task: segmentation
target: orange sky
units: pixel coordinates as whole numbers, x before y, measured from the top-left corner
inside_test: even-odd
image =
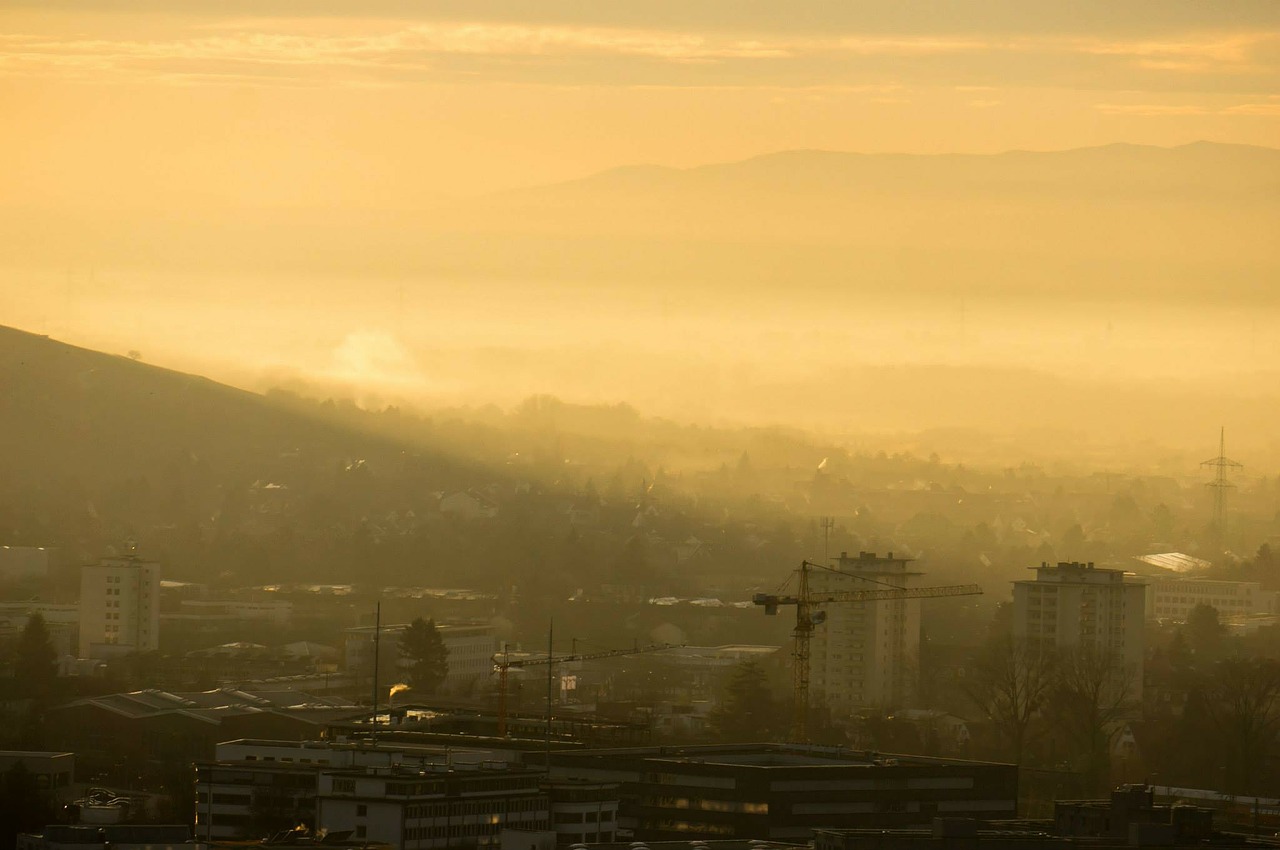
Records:
[[[151,2],[7,3],[0,16],[0,202],[9,205],[172,208],[298,205],[412,208],[443,198],[577,177],[614,165],[647,162],[684,166],[790,148],[920,152],[1055,149],[1120,141],[1170,145],[1201,139],[1273,145],[1280,141],[1280,4],[1272,2],[992,2],[914,3],[600,2],[483,0],[433,3]]]

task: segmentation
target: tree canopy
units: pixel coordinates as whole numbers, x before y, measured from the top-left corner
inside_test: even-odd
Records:
[[[15,647],[14,672],[20,692],[29,697],[47,697],[53,688],[57,675],[57,655],[42,615],[37,612],[30,615]]]
[[[782,732],[785,725],[784,714],[771,692],[764,669],[757,661],[747,661],[737,666],[726,687],[724,699],[720,707],[711,714],[711,723],[719,738],[725,741],[740,742],[754,742],[775,740]]]
[[[433,619],[425,620],[418,618],[413,621],[400,638],[399,651],[401,659],[408,662],[409,684],[413,689],[427,694],[434,693],[444,681],[448,673],[448,651]]]

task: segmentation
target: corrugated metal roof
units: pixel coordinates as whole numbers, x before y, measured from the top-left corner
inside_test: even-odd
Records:
[[[1206,570],[1212,567],[1211,562],[1184,554],[1173,553],[1152,554],[1137,556],[1136,560],[1148,565],[1178,573],[1187,573]]]

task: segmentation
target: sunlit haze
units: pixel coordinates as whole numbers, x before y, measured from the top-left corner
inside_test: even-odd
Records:
[[[1271,2],[995,3],[746,4],[404,3],[341,4],[137,2],[9,4],[0,13],[0,306],[6,324],[262,390],[281,384],[378,403],[511,405],[536,392],[584,402],[624,402],[679,421],[774,423],[839,433],[907,433],[957,426],[1012,432],[1067,413],[1043,406],[1061,389],[1075,427],[1115,441],[1150,440],[1185,449],[1223,424],[1254,451],[1280,452],[1263,419],[1277,412],[1276,224],[1280,126],[1280,8]]]

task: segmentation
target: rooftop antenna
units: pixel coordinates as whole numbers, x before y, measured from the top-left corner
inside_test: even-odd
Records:
[[[1215,550],[1219,554],[1224,551],[1226,538],[1226,510],[1225,499],[1227,490],[1232,489],[1236,486],[1228,480],[1228,470],[1241,469],[1243,465],[1225,456],[1225,427],[1220,429],[1220,449],[1217,457],[1204,461],[1199,465],[1215,470],[1214,479],[1205,485],[1213,490],[1214,514],[1213,523],[1211,531]]]

